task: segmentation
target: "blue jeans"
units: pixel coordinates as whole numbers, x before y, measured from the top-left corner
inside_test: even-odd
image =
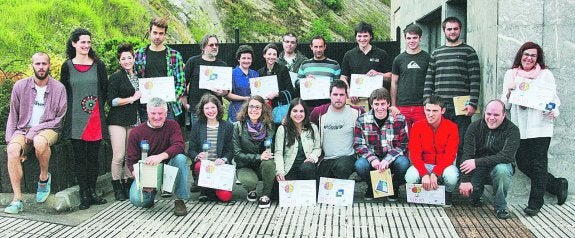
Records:
[[[398,191],[399,186],[405,184],[405,174],[410,164],[409,158],[408,160],[406,156],[402,155],[396,158],[390,165],[389,168],[391,169],[394,191]],[[364,182],[365,180],[368,184],[368,187],[371,188],[371,182],[370,171],[374,170],[369,162],[366,158],[358,158],[355,163],[355,169],[359,177],[361,177]]]
[[[459,171],[456,166],[450,165],[444,169],[442,175],[438,179],[438,183],[445,186],[445,191],[450,193],[454,191],[456,187],[459,177]],[[422,181],[419,173],[417,169],[412,165],[407,171],[405,177],[406,183],[411,184],[418,184]],[[431,164],[425,164],[427,171],[430,172],[434,169],[435,165]]]
[[[187,157],[183,154],[178,154],[171,159],[167,164],[178,168],[178,172],[176,178],[174,186],[175,194],[178,199],[185,200],[189,200],[190,197],[188,187],[188,174]],[[155,189],[151,192],[145,192],[139,189],[134,181],[130,189],[130,201],[134,206],[148,208],[153,206],[156,193]],[[140,194],[144,195],[140,200]]]
[[[473,191],[471,195],[471,200],[479,200],[483,193],[485,184],[489,184],[488,181],[492,185],[495,194],[494,199],[494,206],[496,210],[505,209],[507,208],[506,196],[509,189],[514,171],[512,164],[498,164],[494,167],[477,167],[473,173],[471,180],[473,187]]]

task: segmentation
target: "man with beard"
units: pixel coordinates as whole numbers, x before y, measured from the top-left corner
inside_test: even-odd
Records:
[[[138,49],[135,53],[135,61],[134,66],[139,78],[147,78],[173,76],[174,78],[175,95],[177,102],[168,104],[168,118],[175,119],[181,112],[181,106],[180,102],[184,94],[185,87],[184,66],[181,54],[177,51],[165,45],[165,41],[168,28],[168,21],[160,17],[156,17],[150,21],[148,32],[151,44],[145,47]],[[140,111],[141,122],[147,121],[146,106],[141,104]]]
[[[50,57],[41,51],[32,56],[32,67],[34,71],[34,76],[17,81],[12,90],[9,113],[6,128],[5,139],[8,145],[7,151],[8,161],[8,171],[14,195],[12,202],[5,209],[6,213],[16,214],[23,210],[21,186],[21,181],[23,174],[21,163],[25,160],[27,155],[33,147],[40,166],[40,172],[36,198],[37,202],[42,203],[49,197],[51,185],[51,177],[48,168],[51,152],[50,146],[57,142],[58,136],[67,107],[67,101],[65,87],[61,83],[50,76]]]
[[[404,177],[410,163],[404,154],[408,143],[408,137],[406,124],[404,115],[398,114],[394,116],[388,114],[388,110],[391,100],[389,91],[384,88],[379,88],[372,92],[369,99],[371,110],[358,118],[355,124],[354,131],[354,141],[353,146],[359,157],[355,164],[355,170],[362,180],[367,182],[367,189],[365,195],[365,200],[373,199],[373,192],[370,173],[371,170],[377,170],[382,172],[387,169],[391,169],[393,184],[394,195],[388,197],[388,201],[396,202],[399,194],[399,187],[405,183]]]
[[[424,85],[423,99],[435,94],[443,98],[446,111],[444,117],[452,121],[458,125],[459,137],[460,139],[458,147],[457,160],[457,165],[461,164],[461,156],[463,153],[463,141],[464,135],[471,121],[471,117],[475,112],[477,108],[480,91],[480,69],[478,57],[474,49],[470,46],[464,43],[459,39],[462,28],[462,24],[460,20],[454,17],[448,17],[443,21],[442,26],[446,40],[446,44],[437,48],[432,52]],[[470,99],[463,110],[464,115],[457,115],[454,108],[453,98],[457,96],[470,96]]]

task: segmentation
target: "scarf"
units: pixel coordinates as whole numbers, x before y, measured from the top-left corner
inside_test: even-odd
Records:
[[[528,79],[533,79],[537,77],[541,72],[542,71],[540,65],[536,63],[535,67],[528,71],[523,70],[521,67],[517,67],[513,69],[515,76],[517,76]]]
[[[266,136],[267,129],[265,125],[260,121],[259,120],[256,124],[252,124],[251,120],[247,119],[246,122],[247,129],[251,139],[254,141],[262,141]]]

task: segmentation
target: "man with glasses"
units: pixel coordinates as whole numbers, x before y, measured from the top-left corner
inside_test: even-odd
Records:
[[[283,47],[283,51],[279,54],[277,62],[282,65],[286,66],[290,72],[297,73],[302,62],[308,58],[297,50],[298,39],[294,33],[287,33],[283,36],[282,43]]]
[[[139,78],[147,78],[173,76],[177,102],[173,103],[168,103],[168,118],[174,119],[181,114],[181,107],[180,100],[184,97],[185,84],[184,69],[183,58],[179,52],[165,45],[165,41],[168,28],[168,22],[166,18],[156,17],[150,21],[148,34],[151,42],[148,46],[138,49],[135,54],[135,61],[134,66]],[[141,122],[147,121],[146,106],[141,104],[140,111]]]
[[[222,102],[222,96],[228,95],[229,91],[227,90],[217,90],[213,91],[206,89],[200,89],[199,86],[200,65],[211,66],[228,66],[225,62],[216,58],[219,51],[219,41],[216,35],[208,34],[202,38],[200,45],[202,53],[192,57],[187,60],[184,70],[185,74],[185,83],[187,91],[187,98],[182,98],[183,106],[189,115],[189,127],[191,128],[193,123],[196,121],[195,109],[201,98],[204,94],[209,93],[215,95]],[[193,175],[194,179],[190,192],[199,192],[199,188],[197,185],[197,177]]]
[[[432,52],[425,80],[423,98],[429,97],[433,94],[437,95],[444,99],[446,111],[444,117],[458,124],[459,138],[463,138],[468,126],[471,122],[471,117],[475,112],[477,108],[480,91],[480,69],[478,57],[474,49],[461,41],[460,36],[462,25],[461,21],[455,17],[448,17],[442,22],[442,27],[445,35],[446,41],[445,45],[439,47]],[[465,106],[464,110],[460,112],[455,112],[453,101],[455,96],[470,96],[470,100]],[[458,147],[457,160],[457,165],[461,164],[461,156],[463,153],[463,139],[461,139]],[[464,115],[456,115],[459,113],[464,113]]]

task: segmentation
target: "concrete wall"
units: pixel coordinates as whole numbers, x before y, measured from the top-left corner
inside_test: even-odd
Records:
[[[441,7],[441,20],[448,16],[466,15],[464,30],[466,34],[465,42],[474,47],[478,53],[482,75],[482,83],[480,103],[484,103],[493,98],[499,98],[501,94],[503,78],[506,70],[510,68],[515,54],[520,45],[527,41],[533,41],[541,45],[545,52],[545,61],[555,76],[558,86],[558,93],[562,103],[560,108],[561,114],[556,121],[554,134],[549,151],[549,170],[556,176],[565,177],[571,182],[570,193],[575,193],[575,173],[570,172],[575,170],[575,129],[575,105],[570,102],[575,101],[575,81],[573,77],[575,73],[575,68],[570,64],[575,57],[575,43],[572,36],[575,31],[575,17],[572,13],[575,9],[575,1],[565,0],[478,0],[458,1],[437,0],[427,1],[405,0],[392,0],[391,15],[392,19],[390,28],[393,32],[399,26],[402,30],[407,25],[422,18]],[[516,173],[510,195],[512,197],[527,200],[529,180],[521,173]],[[457,9],[462,2],[466,2],[466,9]],[[402,42],[402,49],[406,44]]]

